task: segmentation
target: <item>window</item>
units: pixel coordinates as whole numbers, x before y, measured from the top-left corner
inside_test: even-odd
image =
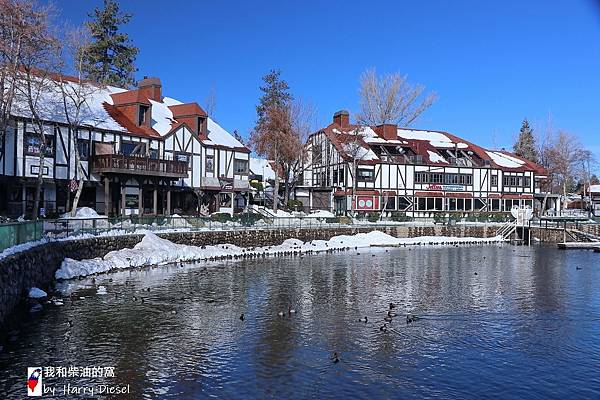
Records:
[[[483,210],[486,206],[486,203],[481,199],[477,198],[475,199],[474,200],[474,209],[475,211],[479,211]]]
[[[345,183],[345,179],[344,171],[345,171],[343,167],[340,169],[339,170],[339,183],[340,185],[344,185]]]
[[[139,156],[145,154],[145,143],[135,142],[129,142],[123,141],[121,144],[121,153],[124,155],[137,155]]]
[[[425,184],[427,183],[432,184],[443,184],[458,185],[456,184],[465,185],[472,185],[472,181],[473,179],[471,174],[451,174],[437,173],[419,172],[415,172],[415,183],[420,184],[418,183]]]
[[[396,208],[396,200],[395,196],[389,196],[388,198],[384,197],[385,209],[386,210],[395,210]]]
[[[141,126],[145,124],[147,120],[147,115],[149,111],[150,107],[149,106],[141,105],[139,106],[138,115],[138,125]]]
[[[358,168],[357,171],[357,181],[361,181],[366,182],[375,180],[374,179],[374,170],[370,169],[364,169]]]
[[[234,159],[234,173],[237,174],[247,174],[248,172],[248,160],[236,159]]]
[[[419,197],[417,200],[417,209],[420,211],[442,211],[443,207],[444,199],[440,197],[432,198],[423,198]]]
[[[491,178],[491,186],[498,186],[498,176],[496,175],[492,175]]]
[[[185,162],[189,162],[191,158],[188,154],[179,152],[174,153],[174,157],[175,161]]]
[[[338,170],[334,169],[332,174],[332,178],[333,182],[334,185],[338,183]]]
[[[398,210],[402,210],[403,211],[409,209],[412,203],[410,202],[408,198],[403,196],[399,196],[398,199]]]
[[[89,159],[90,154],[90,145],[88,140],[84,139],[78,139],[77,144],[78,151],[80,159],[84,161]]]
[[[492,199],[491,202],[491,211],[501,211],[501,203],[500,199]]]
[[[24,140],[25,153],[28,155],[39,155],[42,146],[41,140],[39,135],[35,133],[26,133]],[[54,142],[55,138],[54,135],[44,135],[45,140],[44,153],[44,157],[53,157],[54,153]]]
[[[207,155],[205,161],[205,169],[207,173],[213,173],[214,171],[214,156],[211,155]]]

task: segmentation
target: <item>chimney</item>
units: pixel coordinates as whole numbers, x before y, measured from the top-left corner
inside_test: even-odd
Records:
[[[138,86],[140,91],[148,97],[148,98],[157,102],[162,102],[162,96],[161,89],[162,87],[160,79],[156,77],[150,77],[144,76],[144,78],[140,81]]]
[[[345,128],[349,126],[349,112],[345,110],[341,110],[334,113],[333,118],[333,123],[334,123],[338,124],[341,128]]]
[[[386,140],[397,140],[398,138],[397,125],[395,124],[383,124],[376,126],[374,130],[377,134],[377,135]]]

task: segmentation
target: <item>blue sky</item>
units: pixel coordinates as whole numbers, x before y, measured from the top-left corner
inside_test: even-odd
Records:
[[[185,101],[196,101],[203,106],[211,87],[216,91],[216,119],[228,130],[238,129],[245,136],[253,125],[261,78],[270,68],[280,68],[294,95],[316,104],[321,125],[328,124],[334,111],[345,108],[357,112],[359,76],[367,67],[375,67],[380,73],[399,72],[437,92],[439,99],[416,124],[418,128],[446,130],[482,145],[492,147],[510,147],[523,119],[527,117],[535,127],[542,127],[550,115],[554,126],[578,134],[582,142],[600,156],[600,76],[600,3],[591,0],[513,1],[379,1],[375,2],[341,1],[151,1],[121,0],[121,8],[135,15],[125,30],[140,49],[138,79],[145,75],[161,77],[164,94]],[[65,0],[56,3],[60,18],[79,25],[100,1]]]

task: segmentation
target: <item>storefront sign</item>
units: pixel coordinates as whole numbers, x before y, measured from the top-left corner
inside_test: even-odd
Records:
[[[466,189],[464,185],[449,185],[429,184],[426,189],[428,190],[432,190],[448,192],[456,192],[465,191]]]
[[[357,196],[356,199],[356,204],[355,209],[358,210],[369,210],[378,209],[379,205],[378,197],[372,196]]]

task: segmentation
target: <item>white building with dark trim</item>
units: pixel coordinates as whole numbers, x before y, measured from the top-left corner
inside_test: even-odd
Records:
[[[296,199],[301,200],[305,207],[325,209],[341,214],[351,210],[360,212],[381,211],[391,212],[398,211],[417,216],[430,216],[436,213],[493,213],[509,212],[513,206],[535,206],[534,199],[543,197],[539,186],[546,178],[546,172],[541,166],[505,151],[488,150],[446,132],[401,128],[391,124],[367,127],[361,127],[350,124],[348,111],[335,112],[332,123],[311,135],[307,143],[308,158],[301,184],[295,191]],[[554,199],[551,199],[546,208],[554,207]]]
[[[0,179],[4,189],[0,195],[0,213],[13,216],[26,214],[32,209],[37,176],[41,167],[43,174],[41,205],[46,214],[61,213],[68,210],[72,195],[69,183],[80,178],[76,164],[74,146],[78,148],[81,157],[85,184],[79,205],[91,207],[106,215],[147,214],[197,214],[202,203],[212,212],[218,211],[232,213],[245,207],[247,200],[250,151],[241,143],[208,116],[197,103],[184,103],[162,95],[161,81],[157,78],[144,78],[135,91],[112,87],[97,87],[84,106],[85,118],[76,132],[69,129],[58,91],[45,94],[45,104],[43,110],[46,149],[44,164],[39,166],[41,138],[33,129],[30,116],[24,107],[15,107],[8,133],[1,138],[0,167]],[[72,85],[78,85],[73,78],[64,77]]]

